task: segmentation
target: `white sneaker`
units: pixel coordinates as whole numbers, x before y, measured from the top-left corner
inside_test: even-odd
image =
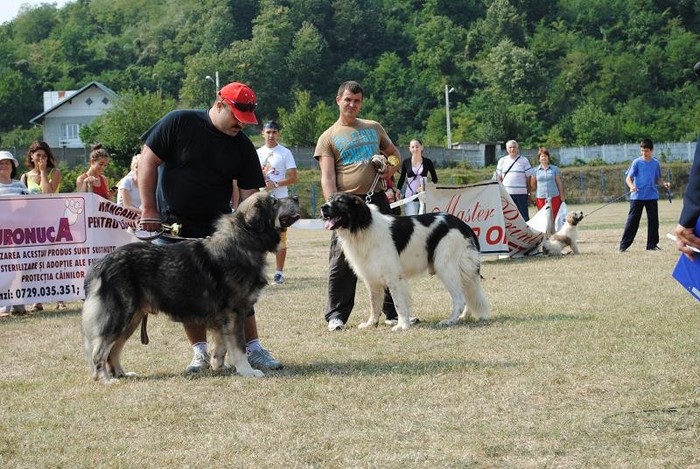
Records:
[[[283,274],[281,273],[275,273],[274,277],[273,278],[273,283],[276,284],[282,284],[285,282],[285,278]]]
[[[396,326],[398,323],[398,319],[387,319],[386,321],[385,319],[385,324],[389,326]],[[409,316],[409,323],[410,325],[414,325],[420,322],[421,322],[420,318],[411,316],[410,318]]]
[[[340,331],[344,329],[345,327],[345,323],[341,320],[337,318],[333,318],[328,321],[328,330],[331,331]]]
[[[195,352],[191,363],[186,369],[186,373],[198,373],[202,371],[210,368],[210,362],[208,354],[203,354],[199,352]]]

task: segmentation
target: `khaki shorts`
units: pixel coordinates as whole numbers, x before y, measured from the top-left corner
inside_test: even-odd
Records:
[[[279,249],[286,249],[287,247],[287,230],[285,229],[279,234],[281,235],[281,239],[279,247]]]

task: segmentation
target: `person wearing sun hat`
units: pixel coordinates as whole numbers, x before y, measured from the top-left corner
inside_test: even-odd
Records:
[[[255,147],[243,130],[245,124],[258,124],[254,111],[257,105],[255,92],[248,85],[233,81],[221,88],[214,103],[208,110],[174,110],[167,114],[141,136],[144,143],[139,162],[138,185],[142,204],[141,225],[145,230],[154,231],[160,228],[162,223],[179,223],[181,227],[180,235],[184,238],[203,238],[212,234],[216,220],[223,214],[230,213],[234,180],[241,200],[259,191],[265,184]],[[283,366],[261,345],[258,337],[255,311],[251,309],[245,323],[248,359],[252,367],[261,370],[279,369]],[[193,349],[193,360],[187,368],[187,372],[198,372],[210,367],[207,345],[206,328],[193,324],[184,323],[186,335]],[[158,238],[159,242],[172,241],[172,238]]]
[[[19,164],[16,158],[8,151],[0,151],[0,196],[8,196],[28,194],[28,190],[24,183],[16,179]],[[4,306],[0,307],[0,316],[8,316],[11,314],[24,314],[26,310],[24,305],[14,305],[12,306]]]
[[[0,151],[0,195],[19,195],[28,194],[28,190],[25,184],[16,179],[19,164],[16,158],[8,151]]]

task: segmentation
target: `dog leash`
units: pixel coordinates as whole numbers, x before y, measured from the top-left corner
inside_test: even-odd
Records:
[[[607,203],[595,209],[589,213],[583,216],[585,217],[589,216],[599,210],[618,201],[631,193],[631,191],[627,191],[618,197]]]
[[[130,230],[139,240],[146,241],[150,241],[165,236],[170,236],[179,237],[183,225],[177,223],[169,224],[161,223],[160,219],[149,219],[142,219],[139,223],[136,230]],[[155,231],[147,231],[142,229],[143,224],[151,224],[156,223],[160,225],[159,229]]]
[[[371,199],[374,194],[374,190],[378,182],[381,175],[386,169],[386,159],[381,155],[374,155],[370,163],[375,166],[375,175],[374,180],[370,187],[369,191],[367,192],[365,198],[367,204],[371,203]]]
[[[380,173],[376,173],[374,180],[369,190],[366,195],[365,200],[366,198],[366,203],[371,203],[372,196],[374,195],[374,190],[378,181],[380,177]]]

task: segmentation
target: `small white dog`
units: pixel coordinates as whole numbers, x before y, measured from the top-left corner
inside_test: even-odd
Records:
[[[545,255],[554,256],[562,255],[564,249],[568,247],[573,254],[579,254],[577,243],[577,226],[584,216],[581,210],[576,212],[569,212],[566,219],[566,222],[562,228],[543,242],[542,248]]]

